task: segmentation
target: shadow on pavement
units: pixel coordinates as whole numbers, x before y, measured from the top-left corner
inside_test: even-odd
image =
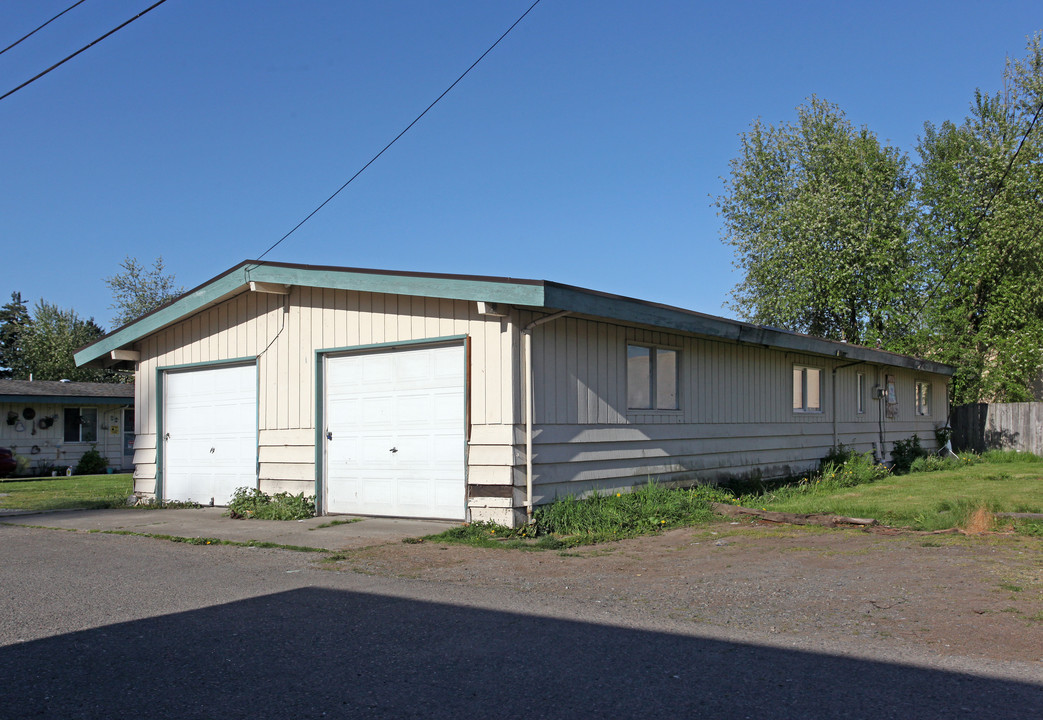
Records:
[[[602,717],[812,718],[1039,718],[1043,713],[1043,686],[811,653],[334,590],[307,588],[198,610],[125,623],[0,648],[0,715],[6,718],[163,718],[462,717],[584,718]]]

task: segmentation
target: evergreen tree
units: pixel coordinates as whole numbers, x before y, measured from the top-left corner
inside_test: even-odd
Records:
[[[22,343],[22,337],[31,320],[20,292],[12,292],[10,301],[0,309],[0,378],[15,379],[28,379],[28,370],[24,358]]]

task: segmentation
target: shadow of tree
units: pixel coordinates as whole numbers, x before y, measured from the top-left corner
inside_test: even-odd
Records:
[[[729,718],[768,717],[1039,718],[1043,707],[1043,688],[1037,685],[866,660],[336,590],[305,588],[193,611],[133,621],[0,648],[0,715],[7,718],[150,718],[475,717],[576,718],[653,716]]]

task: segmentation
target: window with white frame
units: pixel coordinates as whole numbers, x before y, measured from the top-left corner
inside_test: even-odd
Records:
[[[64,413],[64,442],[97,442],[98,412],[96,408],[65,408]]]
[[[866,375],[863,373],[857,373],[856,398],[856,410],[857,414],[865,414],[866,383]]]
[[[930,383],[918,381],[915,385],[916,414],[922,416],[929,416],[931,413],[931,387]]]
[[[821,382],[822,372],[821,368],[799,365],[793,365],[793,412],[821,412]]]
[[[679,351],[673,349],[651,346],[627,344],[627,397],[629,409],[678,410],[678,394]]]

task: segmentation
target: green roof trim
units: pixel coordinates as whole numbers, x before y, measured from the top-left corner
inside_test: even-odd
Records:
[[[896,353],[824,339],[784,330],[761,326],[640,300],[555,283],[546,282],[546,306],[556,309],[639,324],[800,353],[831,356],[847,360],[887,365],[952,376],[954,370],[951,366]]]
[[[789,351],[906,368],[951,376],[955,370],[950,366],[895,353],[817,338],[788,331],[755,325],[646,301],[551,282],[512,278],[402,272],[250,261],[245,261],[160,308],[110,333],[74,354],[77,365],[112,366],[108,356],[114,350],[130,346],[137,341],[192,314],[248,290],[251,282],[486,302],[550,311],[563,311]]]

